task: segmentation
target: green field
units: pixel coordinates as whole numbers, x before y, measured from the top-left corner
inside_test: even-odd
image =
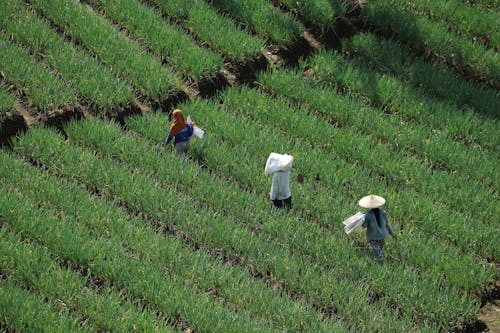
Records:
[[[389,332],[494,332],[499,326],[498,310],[499,294],[500,104],[499,9],[497,1],[372,0],[355,9],[350,1],[222,0],[0,0],[0,247],[0,330],[8,332]],[[385,261],[376,260],[363,232],[346,235],[341,221],[360,210],[356,202],[369,192],[385,196],[388,217],[398,236],[386,240]],[[262,174],[270,152],[294,155],[291,183],[293,208],[290,212],[273,210],[268,194],[272,179]],[[179,107],[207,132],[203,139],[191,141],[186,161],[178,158],[172,146],[164,146],[172,111]]]

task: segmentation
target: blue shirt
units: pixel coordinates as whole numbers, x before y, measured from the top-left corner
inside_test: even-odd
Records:
[[[190,141],[189,140],[193,133],[193,128],[191,125],[187,124],[186,125],[177,135],[173,136],[169,133],[165,141],[166,145],[167,144],[174,138],[174,145],[180,142]]]

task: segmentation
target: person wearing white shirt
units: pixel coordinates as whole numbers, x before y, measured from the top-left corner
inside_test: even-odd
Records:
[[[293,162],[293,156],[284,154],[271,153],[267,161],[264,173],[267,174],[274,173],[272,180],[271,189],[269,195],[274,207],[290,209],[292,208],[292,200],[290,188],[290,172]]]

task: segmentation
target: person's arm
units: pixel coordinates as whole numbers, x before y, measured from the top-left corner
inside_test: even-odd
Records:
[[[172,140],[173,136],[169,133],[165,141],[165,144],[168,145],[171,140]]]
[[[386,223],[386,227],[388,231],[391,236],[395,237],[395,234],[393,230],[392,226],[389,221],[386,213],[384,209],[382,212],[382,213]]]
[[[276,195],[279,187],[278,184],[278,175],[275,173],[272,178],[272,181],[270,193],[270,198],[271,200],[275,200],[276,199]]]
[[[191,137],[193,133],[194,128],[194,124],[193,122],[191,126],[191,124],[186,124],[187,129],[187,133],[186,133],[188,137]]]

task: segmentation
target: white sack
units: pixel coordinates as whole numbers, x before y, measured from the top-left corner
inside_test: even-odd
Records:
[[[277,171],[290,171],[292,167],[293,161],[293,156],[285,154],[271,153],[268,158],[266,162],[264,173],[267,175]]]
[[[344,229],[347,235],[355,231],[361,231],[361,227],[364,222],[365,217],[365,213],[357,212],[357,213],[353,215],[347,219],[342,222],[344,225]]]

